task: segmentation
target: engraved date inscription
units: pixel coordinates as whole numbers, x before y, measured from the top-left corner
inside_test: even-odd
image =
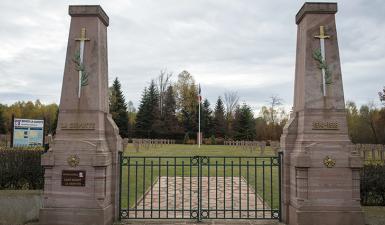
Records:
[[[91,130],[95,129],[95,123],[85,122],[74,122],[70,123],[61,123],[61,126],[60,126],[62,130],[83,130],[83,129],[87,130]]]
[[[334,121],[314,121],[312,124],[312,129],[315,130],[339,130],[339,123]]]

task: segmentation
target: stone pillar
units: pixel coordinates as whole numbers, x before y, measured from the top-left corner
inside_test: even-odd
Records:
[[[362,161],[358,153],[356,153],[348,136],[344,96],[342,82],[335,18],[337,3],[305,3],[296,16],[297,30],[297,43],[295,81],[294,102],[293,111],[281,137],[281,145],[284,155],[282,198],[283,202],[282,218],[285,223],[292,225],[364,225],[363,213],[360,204],[360,193],[359,171],[362,166]],[[327,82],[323,82],[322,71],[320,67],[320,62],[317,58],[321,51],[321,44],[320,37],[324,40],[326,65],[325,69]],[[325,83],[326,91],[324,95],[323,83]]]
[[[196,141],[198,141],[195,143],[199,144],[199,140],[202,145],[203,143],[203,138],[202,140],[203,136],[203,133],[201,132],[197,132],[197,137]]]
[[[102,225],[111,224],[117,219],[118,213],[119,173],[118,152],[122,150],[122,141],[117,127],[109,113],[108,94],[107,34],[107,27],[109,23],[109,18],[100,6],[69,6],[69,13],[71,20],[65,65],[56,136],[50,150],[42,156],[42,164],[45,169],[45,180],[43,200],[43,207],[40,211],[40,224],[45,225],[63,224],[70,225],[89,224]]]

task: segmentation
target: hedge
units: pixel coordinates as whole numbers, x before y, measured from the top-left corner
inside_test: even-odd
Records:
[[[378,206],[385,206],[385,165],[377,164],[377,165],[374,164],[370,165],[365,165],[361,172],[361,205]]]
[[[41,155],[44,151],[39,148],[35,148],[31,149],[0,149],[0,189],[43,189],[44,183],[44,170],[41,165]]]

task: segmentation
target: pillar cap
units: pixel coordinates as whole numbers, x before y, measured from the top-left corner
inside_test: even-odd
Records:
[[[109,24],[109,18],[105,12],[100,5],[70,5],[69,8],[69,15],[72,17],[94,17],[92,16],[98,17],[107,27]]]
[[[299,24],[306,14],[335,14],[337,11],[337,3],[325,2],[305,2],[304,4],[296,15],[296,24]]]

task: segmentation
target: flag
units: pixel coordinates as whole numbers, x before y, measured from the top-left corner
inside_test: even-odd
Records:
[[[201,90],[200,83],[198,86],[198,102],[200,103],[202,101]]]

